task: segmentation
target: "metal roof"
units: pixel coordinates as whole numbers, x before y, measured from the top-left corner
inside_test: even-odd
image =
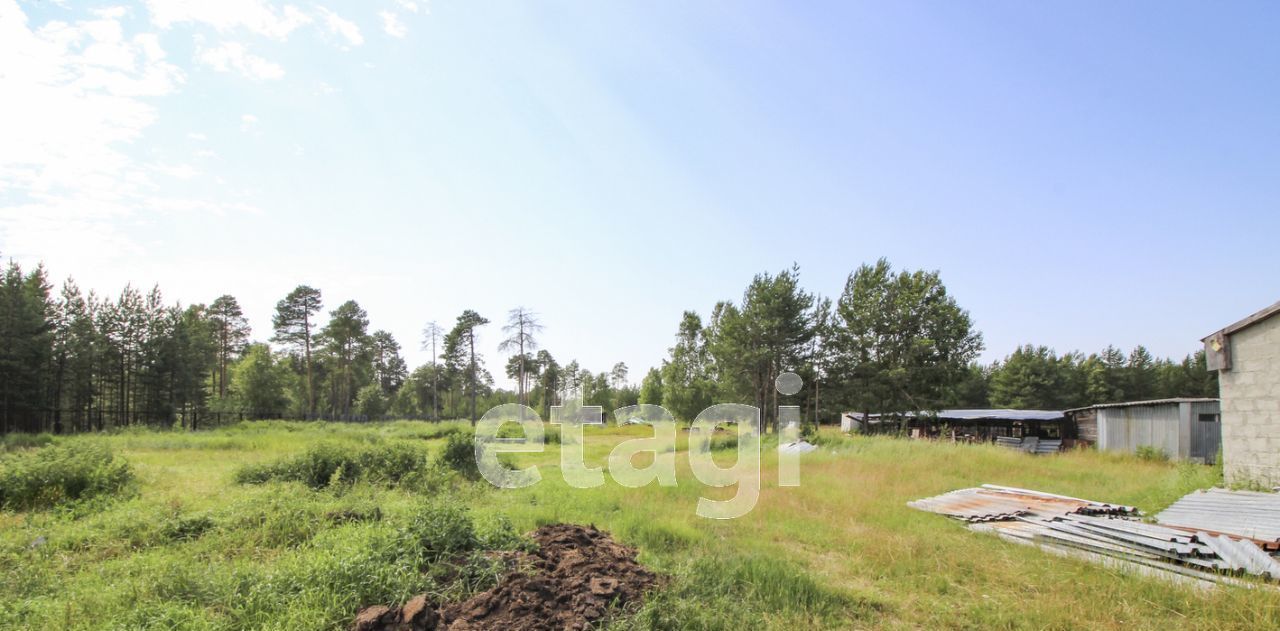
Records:
[[[1179,398],[1171,398],[1139,401],[1096,404],[1082,407],[1069,409],[1064,412],[1068,413],[1090,409],[1166,405],[1184,403],[1196,403],[1219,402],[1220,400],[1216,398],[1204,398],[1183,397]]]
[[[1046,421],[1061,420],[1064,416],[1064,411],[1040,410],[994,409],[956,409],[954,410],[940,410],[931,415],[926,412],[925,416],[935,416],[939,419],[946,420],[1031,420]],[[879,414],[870,414],[868,418],[877,419],[887,415]],[[861,419],[861,414],[846,412],[845,415],[853,415],[855,419]],[[909,413],[902,416],[915,417],[915,414]]]
[[[1280,314],[1280,302],[1277,302],[1251,315],[1201,339],[1201,341],[1206,341],[1216,336],[1228,336],[1248,327],[1268,319],[1275,315]]]
[[[974,420],[1058,420],[1064,416],[1064,411],[1040,410],[996,409],[959,409],[955,410],[941,410],[935,415],[941,419]]]

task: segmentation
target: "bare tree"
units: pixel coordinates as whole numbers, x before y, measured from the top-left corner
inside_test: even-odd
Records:
[[[515,351],[520,359],[518,375],[518,386],[519,400],[522,405],[527,404],[526,395],[526,368],[527,360],[526,353],[537,349],[537,343],[534,334],[541,332],[544,328],[537,318],[537,314],[523,307],[517,307],[509,311],[507,324],[502,328],[509,336],[500,343],[499,348],[501,352]]]
[[[442,327],[435,321],[431,321],[424,327],[423,332],[422,350],[430,350],[431,354],[432,376],[432,418],[436,420],[440,419],[439,396],[439,376],[440,372],[437,362],[438,355],[437,345],[444,333]]]

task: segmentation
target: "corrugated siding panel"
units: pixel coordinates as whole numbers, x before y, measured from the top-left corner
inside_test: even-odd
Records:
[[[1155,406],[1140,406],[1117,408],[1102,408],[1098,410],[1098,428],[1100,433],[1105,433],[1105,441],[1100,440],[1100,448],[1117,451],[1133,452],[1140,446],[1152,446],[1162,449],[1172,457],[1178,457],[1181,453],[1179,436],[1181,427],[1179,404],[1170,404]]]
[[[1189,458],[1209,464],[1216,462],[1218,453],[1221,443],[1222,428],[1220,418],[1220,402],[1196,402],[1190,404],[1190,441]],[[1217,420],[1213,422],[1200,421],[1201,415],[1210,415]]]

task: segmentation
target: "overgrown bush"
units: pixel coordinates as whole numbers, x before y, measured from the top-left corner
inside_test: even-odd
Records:
[[[45,508],[86,499],[122,493],[134,481],[133,473],[125,461],[115,458],[111,451],[102,445],[81,443],[64,446],[54,446],[6,455],[0,459],[0,509],[21,510]]]
[[[488,524],[478,525],[464,505],[452,500],[434,500],[415,511],[408,524],[397,531],[398,550],[415,558],[419,568],[425,571],[440,588],[440,595],[449,600],[461,600],[473,593],[492,587],[508,570],[506,562],[491,552],[520,550],[528,552],[535,548],[533,541],[517,533],[508,520],[500,517]]]
[[[427,451],[422,447],[401,443],[393,443],[375,446],[353,447],[325,443],[314,446],[297,456],[275,462],[241,467],[235,474],[236,481],[243,484],[259,484],[271,481],[298,481],[314,489],[319,489],[338,484],[365,481],[377,484],[396,485],[407,478],[424,471],[428,464]]]
[[[424,565],[473,551],[479,547],[480,540],[468,511],[463,505],[450,501],[438,501],[426,505],[414,515],[409,524],[401,529],[399,533],[405,545],[415,550]]]
[[[475,457],[473,438],[462,434],[450,434],[440,458],[441,463],[449,469],[455,471],[468,480],[477,480],[481,477]]]
[[[53,443],[54,439],[52,435],[47,433],[34,434],[26,433],[13,433],[0,436],[0,452],[7,452],[38,448],[47,446]]]
[[[1138,458],[1145,461],[1160,462],[1167,462],[1170,456],[1161,448],[1148,445],[1143,445],[1136,448],[1135,453]]]

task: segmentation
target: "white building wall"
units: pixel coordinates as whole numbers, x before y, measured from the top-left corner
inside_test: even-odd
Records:
[[[1280,316],[1275,316],[1237,332],[1229,336],[1231,369],[1219,372],[1222,412],[1223,457],[1226,476],[1230,483],[1253,482],[1269,486],[1280,485]]]

